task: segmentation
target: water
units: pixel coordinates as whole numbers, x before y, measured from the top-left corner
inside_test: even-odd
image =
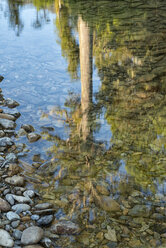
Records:
[[[26,147],[26,156],[21,160],[31,164],[37,160],[39,168],[33,174],[25,172],[27,178],[32,186],[43,195],[44,200],[54,202],[66,216],[80,224],[84,230],[78,237],[66,241],[70,247],[158,247],[165,243],[164,231],[166,192],[165,176],[166,172],[166,136],[165,125],[166,121],[165,108],[166,79],[165,64],[166,47],[165,43],[166,29],[165,15],[166,5],[163,1],[114,1],[59,1],[18,1],[2,0],[0,4],[0,72],[5,78],[2,84],[2,89],[4,96],[17,100],[20,104],[18,108],[22,116],[17,120],[17,132],[23,123],[31,124],[42,137],[37,143],[29,143],[26,137],[16,137],[17,143],[24,143]],[[123,210],[132,208],[136,205],[150,206],[151,211],[147,217],[142,213],[133,215],[125,213],[110,213],[107,208],[101,206],[99,199],[104,197],[106,202],[113,198],[118,202]],[[107,237],[108,225],[115,229],[117,234],[117,241]],[[147,223],[152,233],[140,231]],[[129,226],[129,232],[123,236],[123,225]],[[65,247],[64,242],[60,239],[58,245]],[[155,218],[155,213],[163,215]]]

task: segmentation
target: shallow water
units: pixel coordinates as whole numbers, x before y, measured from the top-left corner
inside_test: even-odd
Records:
[[[38,162],[39,169],[35,169],[35,173],[25,172],[27,179],[31,185],[43,195],[44,200],[53,202],[59,206],[61,212],[80,224],[84,230],[78,237],[69,238],[66,242],[71,247],[157,247],[165,244],[165,227],[166,211],[165,207],[166,199],[166,149],[166,117],[165,113],[166,107],[166,73],[165,68],[166,56],[166,24],[165,19],[166,4],[162,1],[115,1],[55,1],[22,1],[2,0],[0,4],[0,73],[5,78],[1,86],[4,96],[14,99],[20,103],[18,109],[21,115],[17,122],[17,132],[23,123],[31,124],[35,128],[36,132],[42,134],[42,139],[34,143],[29,143],[26,137],[16,137],[17,143],[24,143],[26,147],[24,156],[21,160],[29,163]],[[111,198],[115,199],[120,205],[123,213],[110,213],[108,208],[99,203],[103,200],[108,205]],[[123,211],[141,204],[151,211],[145,216],[143,211],[133,215]],[[107,235],[108,225],[116,231],[118,240],[108,239]],[[151,232],[142,231],[147,223]],[[123,229],[126,224],[129,228],[129,232]],[[60,239],[59,245],[66,248]],[[155,213],[162,214],[156,217]]]

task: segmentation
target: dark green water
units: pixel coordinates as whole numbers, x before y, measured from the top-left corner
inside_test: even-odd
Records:
[[[25,137],[16,137],[17,141],[26,145],[26,156],[20,159],[32,165],[37,160],[39,168],[33,170],[33,174],[25,172],[30,184],[43,195],[45,201],[51,201],[59,206],[59,213],[78,223],[83,228],[79,236],[59,238],[55,247],[135,247],[166,247],[166,143],[166,3],[162,1],[105,1],[35,0],[23,1],[1,0],[0,5],[0,74],[4,76],[2,87],[3,94],[16,100],[20,103],[19,109],[21,116],[17,122],[17,131],[24,122],[33,125],[38,133],[42,134],[42,139],[30,145]],[[110,199],[114,199],[120,205],[121,211],[110,211]],[[108,235],[110,229],[115,231],[111,232],[114,237]]]

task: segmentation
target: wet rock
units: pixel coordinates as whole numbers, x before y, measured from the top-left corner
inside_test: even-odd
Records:
[[[112,199],[109,197],[105,196],[101,196],[99,202],[98,202],[101,207],[102,208],[106,211],[113,212],[117,212],[121,211],[120,205],[113,199]]]
[[[78,225],[70,221],[67,221],[64,220],[60,221],[52,225],[51,230],[53,233],[58,234],[70,234],[68,235],[76,234],[80,232],[80,229]]]
[[[5,129],[15,129],[16,124],[15,123],[15,122],[11,120],[3,119],[1,117],[0,122],[0,126]]]
[[[14,121],[16,119],[13,115],[2,113],[0,113],[0,117],[1,119],[5,119]]]
[[[40,216],[38,215],[33,215],[32,214],[31,219],[36,221],[39,220]]]
[[[0,245],[6,247],[13,247],[14,245],[14,244],[13,240],[8,232],[2,229],[0,229]]]
[[[11,207],[10,207],[9,203],[1,198],[0,199],[0,211],[5,212],[9,211]]]
[[[21,219],[20,218],[20,216],[14,212],[10,211],[9,211],[6,216],[7,216],[8,220],[12,221],[17,220]]]
[[[35,131],[35,128],[34,130],[33,126],[26,124],[22,125],[21,128],[25,130],[27,133],[31,133]]]
[[[35,226],[31,226],[33,227],[30,227],[23,231],[23,233],[21,239],[21,243],[25,245],[35,244],[39,242],[43,237],[43,230],[39,227]]]
[[[9,109],[5,110],[6,113],[11,115],[15,117],[16,119],[20,117],[21,114],[20,113],[17,109]]]
[[[13,145],[14,143],[11,138],[7,137],[4,137],[0,138],[0,147],[9,147]]]
[[[128,215],[135,217],[148,217],[150,214],[150,210],[147,206],[143,205],[136,205],[131,209],[129,210]]]
[[[25,211],[30,210],[30,206],[27,204],[17,204],[13,206],[12,205],[12,210],[17,212],[18,213],[24,212]]]
[[[42,217],[37,221],[37,225],[41,226],[45,226],[49,225],[52,221],[53,219],[53,215],[47,215]]]
[[[27,135],[29,142],[35,142],[37,141],[42,137],[38,134],[34,133],[30,133]]]
[[[17,162],[17,157],[14,153],[10,153],[5,157],[7,158],[5,158],[8,163],[13,163]]]
[[[23,186],[25,182],[24,179],[24,177],[15,175],[14,176],[6,178],[5,181],[6,182],[12,185],[19,186]]]
[[[52,206],[52,204],[50,203],[43,203],[35,205],[36,210],[37,209],[42,209],[40,210],[51,208]]]
[[[0,82],[2,82],[4,78],[4,77],[0,75]]]
[[[104,235],[106,239],[114,242],[118,242],[117,241],[116,233],[114,229],[110,229],[112,228],[109,226],[107,226],[108,233],[107,233]]]
[[[27,190],[22,194],[26,197],[30,197],[31,198],[35,196],[35,192],[32,190]]]
[[[27,134],[27,132],[22,128],[18,131],[17,135],[20,136],[26,136]]]
[[[5,100],[5,105],[9,107],[10,108],[14,108],[20,105],[19,104],[19,103],[12,99],[8,98]]]
[[[96,188],[97,190],[100,194],[108,196],[110,193],[106,186],[104,185],[97,185]]]

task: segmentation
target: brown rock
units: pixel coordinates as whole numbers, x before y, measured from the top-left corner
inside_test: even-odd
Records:
[[[1,198],[0,199],[0,211],[5,212],[9,211],[11,207],[10,207],[9,203]]]
[[[42,137],[38,134],[34,133],[30,133],[27,135],[29,142],[35,142],[37,141]]]
[[[113,199],[109,198],[111,197],[104,196],[100,196],[100,199],[98,199],[98,202],[101,207],[102,208],[106,211],[113,212],[117,212],[121,211],[120,205]]]
[[[2,113],[0,113],[0,118],[5,119],[6,119],[14,121],[16,119],[13,115]]]
[[[70,234],[68,235],[76,234],[80,232],[80,229],[78,225],[70,221],[68,221],[62,220],[64,221],[60,221],[52,225],[51,230],[53,233],[58,234]]]

